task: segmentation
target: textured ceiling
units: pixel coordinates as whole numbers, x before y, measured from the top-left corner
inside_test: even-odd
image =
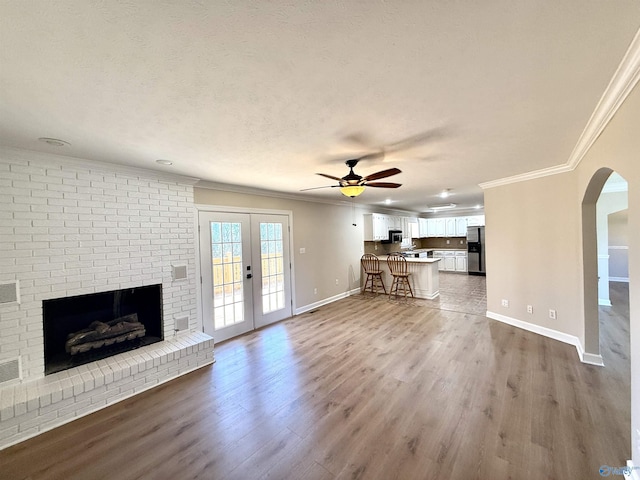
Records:
[[[636,0],[622,0],[350,1],[136,1],[0,0],[0,144],[76,157],[168,171],[209,181],[298,194],[301,189],[332,184],[316,172],[342,177],[347,173],[346,158],[386,149],[385,159],[362,161],[355,170],[362,175],[395,166],[404,172],[387,180],[404,184],[395,190],[369,188],[357,201],[374,205],[390,198],[396,208],[417,211],[442,201],[436,196],[444,188],[452,189],[451,202],[468,207],[483,201],[479,183],[565,163],[640,24],[640,3]],[[299,193],[308,198],[340,198],[336,188]],[[40,136],[64,139],[71,145],[59,149],[37,141]],[[171,167],[156,164],[155,159],[170,159]],[[420,141],[400,142],[416,136]]]

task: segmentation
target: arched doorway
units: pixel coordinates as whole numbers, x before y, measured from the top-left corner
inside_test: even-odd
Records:
[[[621,207],[602,206],[599,200],[607,182],[611,180],[614,172],[611,168],[601,168],[593,176],[585,192],[582,204],[583,277],[584,293],[584,329],[585,349],[584,360],[590,363],[603,365],[600,349],[600,340],[599,305],[603,305],[602,298],[608,299],[609,278],[608,259],[608,254],[607,229],[607,214],[620,210]],[[626,210],[626,183],[623,178],[618,175],[613,175],[618,177],[625,186],[625,194],[624,207]],[[605,226],[602,233],[602,225],[603,221]]]

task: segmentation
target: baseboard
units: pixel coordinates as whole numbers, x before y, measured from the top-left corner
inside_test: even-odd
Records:
[[[520,320],[490,311],[486,311],[486,316],[491,319],[534,333],[575,346],[581,362],[598,366],[604,366],[601,355],[585,353],[579,338],[575,336],[558,331],[545,327]]]
[[[299,315],[306,312],[348,297],[352,295],[358,294],[361,292],[361,288],[356,288],[349,291],[344,292],[307,305],[297,308],[294,313],[295,315]]]
[[[578,343],[576,346],[581,362],[584,363],[596,366],[605,366],[601,355],[589,353],[585,352],[578,338]]]
[[[601,306],[612,306],[611,301],[607,299],[603,299],[599,298],[598,301],[598,305]]]
[[[628,480],[640,480],[640,466],[634,466],[633,461],[628,459],[627,464],[627,468],[625,472],[624,473],[624,478]]]
[[[629,283],[629,278],[627,277],[609,277],[609,281],[612,282],[616,282]]]

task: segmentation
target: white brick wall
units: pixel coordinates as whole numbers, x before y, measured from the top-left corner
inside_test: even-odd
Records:
[[[0,284],[20,281],[21,303],[0,304],[0,363],[19,358],[22,366],[21,384],[0,385],[0,448],[115,402],[213,361],[213,344],[210,337],[197,332],[174,338],[174,320],[187,315],[191,332],[197,329],[195,210],[193,206],[193,180],[110,165],[0,147]],[[163,286],[164,342],[144,347],[133,354],[124,354],[45,377],[42,317],[42,300],[159,283]],[[172,281],[172,265],[187,265],[187,279]]]
[[[83,166],[60,157],[39,155],[28,152],[0,151],[0,204],[2,208],[0,234],[0,284],[20,280],[21,304],[0,304],[0,363],[21,356],[24,379],[42,378],[44,370],[42,316],[42,300],[161,283],[163,287],[164,333],[173,334],[175,317],[189,316],[191,329],[197,327],[195,268],[195,250],[193,188],[192,184],[158,178],[151,174],[122,172],[116,166],[88,163]],[[171,276],[171,265],[187,265],[188,279],[173,282]]]

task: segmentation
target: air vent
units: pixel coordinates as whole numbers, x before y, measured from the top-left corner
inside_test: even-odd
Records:
[[[4,284],[0,284],[0,304],[5,303],[11,303],[15,302],[20,303],[19,290],[19,284],[17,281],[14,283]]]
[[[19,359],[15,359],[1,363],[0,364],[0,384],[14,380],[20,380],[20,364]]]
[[[173,280],[177,280],[186,279],[187,277],[187,267],[184,265],[180,266],[172,266],[172,278]]]

